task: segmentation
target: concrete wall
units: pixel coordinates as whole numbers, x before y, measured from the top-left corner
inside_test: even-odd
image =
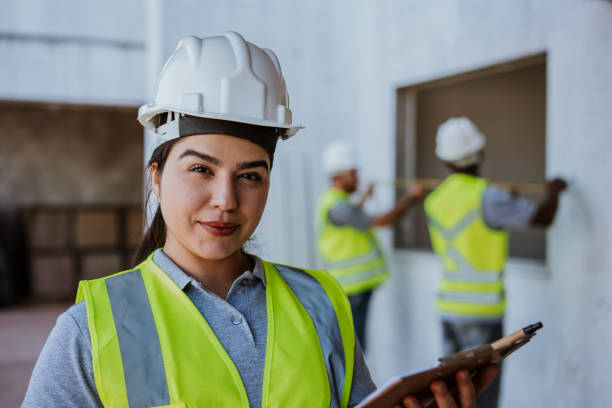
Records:
[[[608,343],[612,313],[610,298],[612,255],[606,250],[612,240],[612,221],[608,215],[612,164],[608,157],[612,144],[612,51],[612,5],[611,1],[551,0],[392,1],[378,2],[374,0],[289,2],[281,0],[208,2],[174,0],[83,2],[72,0],[50,3],[43,0],[13,0],[4,4],[0,20],[0,98],[68,102],[137,105],[150,96],[161,65],[184,34],[212,35],[235,29],[254,43],[274,49],[283,66],[295,119],[308,127],[292,140],[279,144],[269,202],[254,249],[272,260],[314,267],[312,221],[316,197],[326,184],[321,168],[320,152],[327,140],[343,138],[354,142],[363,160],[363,180],[391,178],[395,175],[396,89],[543,52],[547,52],[547,174],[571,177],[574,183],[562,202],[558,220],[548,235],[548,267],[513,261],[508,270],[509,311],[506,320],[508,331],[539,319],[546,325],[541,335],[508,362],[504,378],[503,406],[609,406],[611,398],[604,393],[612,384]],[[374,296],[368,361],[379,383],[398,373],[420,369],[434,362],[439,353],[439,331],[432,307],[438,264],[429,252],[392,251],[391,231],[381,231],[393,266],[393,279]],[[379,211],[392,204],[394,192],[380,187],[368,208]]]
[[[396,92],[398,88],[544,52],[548,55],[546,174],[572,178],[572,189],[563,199],[557,222],[548,234],[548,263],[546,267],[514,260],[508,268],[509,307],[505,326],[510,330],[540,319],[546,324],[543,333],[505,365],[503,406],[571,406],[604,405],[612,399],[603,393],[612,385],[605,339],[610,338],[612,309],[609,299],[611,256],[606,249],[612,241],[612,222],[608,215],[611,163],[608,157],[612,144],[612,115],[608,114],[612,99],[612,3],[605,1],[465,1],[437,2],[399,1],[315,2],[290,4],[280,1],[215,3],[202,6],[186,0],[158,3],[156,23],[164,28],[160,54],[165,59],[183,34],[207,35],[232,29],[240,31],[249,40],[277,51],[285,72],[296,120],[309,126],[294,139],[280,145],[268,209],[259,233],[260,251],[272,259],[303,265],[313,265],[310,225],[315,196],[325,185],[319,158],[321,148],[328,139],[345,138],[355,142],[363,159],[363,179],[394,177]],[[434,362],[439,352],[439,331],[432,307],[438,264],[429,252],[390,251],[394,272],[392,281],[376,293],[372,312],[377,318],[370,326],[370,363],[377,381],[385,381],[391,375],[421,368]],[[393,192],[379,188],[371,208],[380,210],[391,204]],[[381,232],[387,244],[391,242],[389,230]]]
[[[142,129],[135,120],[136,109],[110,110],[106,108],[97,108],[60,105],[0,103],[0,198],[14,205],[136,204],[141,203],[143,166],[142,151]]]
[[[145,96],[145,77],[146,0],[123,1],[113,0],[100,2],[94,1],[62,0],[50,2],[43,0],[3,0],[0,16],[0,53],[2,60],[0,67],[0,99],[51,101],[121,105],[139,105]]]
[[[578,1],[550,2],[535,1],[493,2],[478,1],[466,2],[455,1],[450,4],[405,2],[388,3],[376,12],[376,19],[381,42],[379,52],[381,86],[378,95],[380,110],[371,120],[384,124],[383,133],[391,137],[395,129],[388,112],[393,111],[393,96],[395,87],[437,78],[545,51],[548,55],[547,124],[547,174],[568,176],[573,182],[572,188],[563,199],[556,224],[548,233],[548,264],[544,273],[530,274],[528,266],[509,266],[508,273],[509,306],[506,321],[507,330],[541,319],[546,327],[526,350],[522,350],[508,362],[504,376],[503,406],[569,406],[608,405],[612,399],[600,391],[612,386],[608,373],[611,361],[602,340],[610,337],[612,330],[608,324],[612,312],[609,301],[609,289],[612,285],[610,257],[605,249],[612,240],[612,226],[606,210],[609,201],[611,162],[607,157],[612,145],[612,120],[608,108],[612,99],[612,3],[603,1],[586,2]],[[409,268],[409,276],[395,274],[396,281],[378,293],[377,306],[379,313],[389,298],[415,298],[410,307],[404,306],[402,317],[412,331],[406,334],[396,322],[387,322],[375,332],[386,332],[391,338],[415,338],[414,330],[418,330],[420,338],[435,339],[438,329],[429,323],[433,317],[426,298],[432,295],[437,265],[429,254],[405,252],[395,258]],[[407,366],[415,369],[425,359],[423,349],[435,354],[440,349],[421,339],[423,348],[406,348],[392,359],[381,352],[371,354],[377,374],[396,372]]]

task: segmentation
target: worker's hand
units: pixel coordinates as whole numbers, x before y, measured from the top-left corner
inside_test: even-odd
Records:
[[[416,184],[413,184],[410,190],[409,195],[414,199],[420,199],[424,198],[427,194],[427,192],[425,188],[422,184],[418,183],[414,183]]]
[[[499,366],[491,364],[481,369],[473,382],[470,378],[468,370],[459,370],[456,374],[456,381],[458,385],[458,396],[456,400],[448,390],[444,381],[435,381],[430,384],[430,388],[434,396],[438,408],[473,408],[477,397],[495,377],[499,370]],[[406,396],[403,401],[404,408],[422,408],[418,401],[414,396]],[[401,406],[397,405],[393,408],[401,408]]]
[[[370,183],[371,184],[368,184],[367,188],[363,194],[362,197],[363,200],[370,198],[373,194],[374,188],[374,184]]]
[[[555,178],[547,182],[549,192],[557,194],[563,191],[567,188],[567,183],[564,179],[560,178]]]
[[[363,206],[367,200],[368,199],[372,196],[373,192],[374,186],[373,184],[368,184],[368,186],[366,190],[362,195],[360,199],[358,204],[359,208],[363,207]]]

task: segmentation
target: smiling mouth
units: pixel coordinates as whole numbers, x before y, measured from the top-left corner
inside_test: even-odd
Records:
[[[231,223],[223,222],[198,222],[205,230],[214,235],[219,236],[228,236],[234,233],[238,228],[240,224]]]

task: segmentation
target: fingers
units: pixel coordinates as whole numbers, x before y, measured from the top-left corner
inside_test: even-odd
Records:
[[[411,396],[406,396],[402,401],[405,408],[422,408],[418,401],[415,397]],[[402,408],[398,405],[397,405],[393,408],[397,407]]]
[[[560,178],[553,178],[555,179],[549,181],[548,183],[549,189],[550,189],[558,193],[565,190],[567,187],[567,183],[564,179]]]
[[[461,408],[473,407],[475,403],[477,395],[475,387],[467,370],[461,370],[456,373],[456,380],[458,385],[459,395],[458,395]]]
[[[499,370],[499,365],[491,364],[482,368],[473,382],[468,370],[459,370],[456,374],[456,380],[458,388],[457,401],[443,381],[435,381],[431,383],[430,388],[434,396],[438,408],[474,408],[477,397],[495,377]],[[407,396],[402,401],[404,407],[409,408],[421,408],[421,406],[416,398],[412,396]],[[402,408],[398,404],[393,407]]]
[[[424,197],[426,195],[426,191],[425,187],[421,184],[416,183],[412,187],[410,193],[413,197],[420,198]]]
[[[499,365],[491,364],[486,366],[479,370],[479,372],[474,381],[474,385],[476,390],[477,395],[480,395],[489,384],[495,377],[499,371]]]
[[[438,408],[458,408],[454,398],[447,388],[445,383],[442,381],[435,381],[429,386],[434,396]],[[462,408],[470,408],[474,405],[463,406],[462,404]]]
[[[424,194],[425,190],[425,189],[424,185],[420,184],[415,184],[413,190],[419,194],[419,195]]]

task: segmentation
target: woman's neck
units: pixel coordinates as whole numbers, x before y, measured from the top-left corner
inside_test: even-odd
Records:
[[[211,260],[202,258],[194,254],[186,248],[167,242],[162,251],[186,273],[201,283],[208,290],[225,299],[234,281],[244,272],[253,268],[253,261],[245,254],[240,250],[226,258],[219,260]]]

